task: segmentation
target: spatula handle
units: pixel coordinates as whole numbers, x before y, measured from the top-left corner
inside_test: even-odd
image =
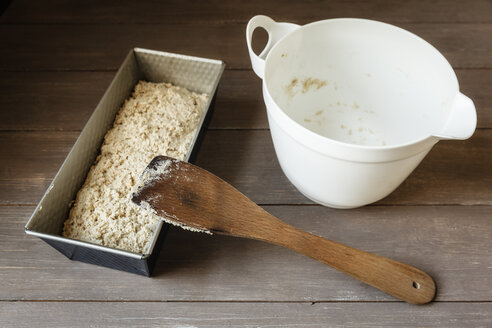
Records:
[[[437,288],[432,278],[423,271],[412,266],[341,244],[306,232],[286,224],[283,229],[284,233],[276,234],[277,240],[271,242],[278,244],[296,251],[328,265],[384,292],[412,304],[424,304],[433,300]]]

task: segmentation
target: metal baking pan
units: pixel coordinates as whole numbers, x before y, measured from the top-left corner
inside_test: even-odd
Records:
[[[208,93],[210,96],[198,125],[197,131],[184,160],[193,162],[199,147],[208,122],[212,113],[217,87],[225,65],[222,61],[188,56],[144,49],[136,48],[131,50],[121,66],[56,175],[25,227],[25,232],[40,238],[59,251],[70,259],[94,264],[147,276],[151,275],[158,251],[169,226],[161,221],[154,234],[148,252],[139,254],[81,241],[66,238],[61,235],[64,222],[68,216],[71,202],[82,185],[90,168],[99,152],[105,134],[111,126],[118,111],[126,99],[131,96],[132,91],[139,80],[154,82],[168,82],[201,93]]]

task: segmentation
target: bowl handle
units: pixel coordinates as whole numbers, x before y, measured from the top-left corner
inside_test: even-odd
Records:
[[[292,31],[300,27],[299,25],[290,23],[278,23],[269,17],[262,15],[257,15],[250,19],[246,28],[246,39],[253,70],[263,80],[265,65],[265,59],[271,49],[279,40]],[[251,46],[251,42],[254,30],[258,27],[263,27],[268,33],[268,41],[265,47],[259,56],[255,54]]]
[[[473,102],[470,98],[459,92],[456,97],[448,119],[443,129],[440,133],[435,135],[437,137],[441,139],[456,139],[461,140],[468,139],[474,132],[476,128],[477,120],[476,110]]]

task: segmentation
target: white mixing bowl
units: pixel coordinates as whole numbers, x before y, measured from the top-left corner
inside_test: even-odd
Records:
[[[301,26],[288,23],[278,23],[265,16],[255,16],[248,22],[246,34],[253,70],[263,81],[263,91],[273,143],[282,170],[299,191],[312,200],[323,205],[338,208],[354,208],[374,202],[388,195],[410,174],[439,139],[466,139],[472,135],[476,126],[476,112],[473,102],[460,92],[456,75],[448,62],[434,47],[414,34],[389,24],[363,19],[329,19]],[[269,41],[259,57],[251,49],[252,32],[258,27],[262,27],[269,33]]]

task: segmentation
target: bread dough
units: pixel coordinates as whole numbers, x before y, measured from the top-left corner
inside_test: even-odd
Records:
[[[64,224],[63,236],[141,254],[146,253],[160,218],[151,212],[143,210],[130,201],[131,196],[138,183],[139,177],[153,158],[158,155],[164,155],[183,160],[187,153],[208,98],[208,94],[198,94],[167,83],[155,83],[140,81],[136,86],[131,98],[127,99],[117,115],[112,127],[105,135],[100,154],[91,168],[83,185],[78,192],[68,218]]]

